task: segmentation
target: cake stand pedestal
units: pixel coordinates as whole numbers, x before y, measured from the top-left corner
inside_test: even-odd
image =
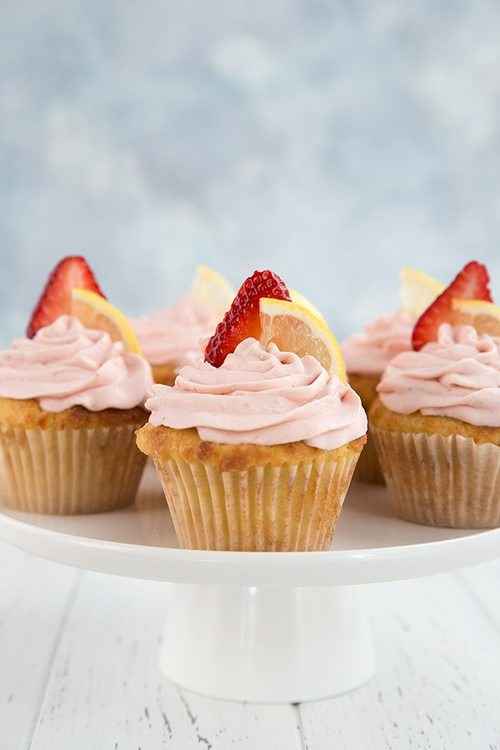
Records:
[[[257,553],[178,550],[167,507],[156,477],[148,466],[135,507],[93,516],[54,517],[14,512],[0,507],[0,538],[41,557],[73,566],[125,576],[164,581],[167,616],[160,656],[161,670],[168,678],[187,689],[217,698],[273,703],[309,701],[341,694],[364,683],[374,672],[374,660],[370,629],[363,604],[363,584],[421,577],[500,557],[500,530],[478,532],[423,527],[393,518],[385,488],[359,484],[352,485],[335,536],[335,549],[323,552]]]
[[[300,702],[341,694],[366,682],[373,675],[374,663],[371,633],[354,587],[239,587],[215,585],[185,585],[173,584],[171,590],[172,597],[166,624],[160,660],[163,673],[176,683],[190,690],[215,697],[260,702]]]

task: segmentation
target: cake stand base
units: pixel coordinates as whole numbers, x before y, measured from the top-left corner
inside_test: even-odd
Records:
[[[120,511],[82,516],[51,516],[16,512],[1,506],[3,489],[0,485],[0,538],[40,557],[94,571],[166,582],[170,603],[161,656],[162,673],[187,689],[218,698],[259,702],[298,702],[335,696],[363,684],[373,673],[373,657],[370,633],[356,598],[364,595],[364,585],[431,575],[494,559],[500,555],[500,529],[486,531],[434,528],[408,523],[394,516],[387,490],[380,486],[357,483],[352,485],[335,532],[335,548],[321,552],[238,552],[180,549],[165,501],[152,467],[147,467],[136,504]]]
[[[221,585],[169,584],[169,610],[160,657],[161,670],[166,677],[186,689],[214,698],[265,703],[294,703],[330,697],[352,690],[367,681],[375,671],[370,629],[358,602],[359,591],[354,587],[343,586],[291,588],[269,586],[259,587],[242,587]]]

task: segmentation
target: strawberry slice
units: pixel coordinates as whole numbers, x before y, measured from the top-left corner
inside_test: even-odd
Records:
[[[489,285],[490,278],[486,267],[476,261],[471,261],[464,267],[451,283],[420,316],[413,329],[412,340],[413,349],[419,351],[426,343],[437,340],[439,326],[444,323],[454,324],[457,320],[452,307],[452,302],[454,298],[462,299],[492,301]]]
[[[270,270],[256,271],[243,283],[225,316],[218,325],[214,334],[210,339],[205,350],[205,360],[215,367],[219,367],[224,361],[227,355],[233,352],[239,343],[245,339],[251,337],[259,339],[261,330],[260,322],[259,299],[265,297],[291,301],[289,290],[281,278]]]
[[[71,293],[74,288],[80,288],[90,290],[104,297],[91,268],[83,256],[65,256],[54,268],[51,273],[40,297],[33,311],[26,333],[29,338],[33,337],[39,329],[50,324],[60,316],[64,314],[71,314],[71,308],[72,304]]]

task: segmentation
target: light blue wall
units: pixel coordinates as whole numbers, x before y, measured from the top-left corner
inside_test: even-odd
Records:
[[[204,261],[224,271],[236,284],[255,267],[272,267],[322,307],[341,336],[365,319],[397,304],[398,269],[410,263],[446,279],[471,256],[489,261],[500,294],[500,124],[500,3],[485,2],[276,0],[126,2],[54,0],[4,0],[0,6],[0,156],[1,340],[21,331],[49,267],[64,253],[82,251],[89,257],[111,299],[134,313],[168,303],[186,287],[196,262]]]

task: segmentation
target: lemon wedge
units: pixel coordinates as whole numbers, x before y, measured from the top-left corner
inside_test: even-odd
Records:
[[[488,334],[496,337],[500,337],[500,307],[491,302],[480,300],[467,300],[454,298],[452,302],[452,306],[455,324],[470,325],[474,327],[479,334]]]
[[[218,272],[205,265],[198,265],[191,289],[192,296],[200,305],[208,307],[214,310],[215,315],[222,317],[230,306],[235,296],[235,292],[233,288],[225,278]]]
[[[303,294],[296,290],[290,288],[290,295],[292,302],[296,303],[307,309],[315,315],[322,320],[326,322],[322,314],[317,307],[306,298]]]
[[[419,270],[407,267],[402,269],[400,276],[401,280],[400,293],[402,310],[414,318],[418,318],[445,288],[445,285],[432,277]]]
[[[329,373],[337,375],[341,381],[347,382],[345,365],[341,349],[337,340],[324,320],[306,307],[297,303],[269,298],[261,298],[259,302],[260,310],[261,334],[261,343],[267,346],[271,342],[276,344],[281,351],[293,352],[302,357],[308,354],[315,357]]]
[[[128,351],[141,355],[141,350],[139,342],[132,325],[124,314],[103,297],[95,292],[84,289],[74,288],[71,293],[72,303],[72,314],[78,318],[86,328],[106,331],[114,341],[122,341]]]

